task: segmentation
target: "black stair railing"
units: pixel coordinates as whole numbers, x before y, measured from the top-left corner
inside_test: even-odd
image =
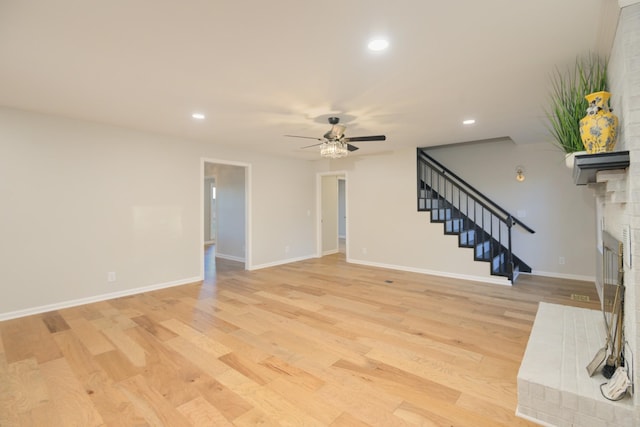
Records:
[[[536,232],[452,171],[427,154],[421,147],[417,151],[418,171],[418,211],[431,211],[431,221],[444,223],[445,233],[459,235],[459,246],[474,248],[474,260],[487,261],[491,263],[491,274],[506,277],[513,282],[519,272],[531,272],[531,268],[513,254],[512,247],[512,227],[518,226],[530,233]]]

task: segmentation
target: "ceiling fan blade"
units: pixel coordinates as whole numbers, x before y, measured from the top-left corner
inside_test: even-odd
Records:
[[[344,138],[343,141],[348,142],[356,142],[377,141],[382,141],[386,140],[386,136],[384,135],[376,135],[372,136],[352,137]]]
[[[360,148],[350,144],[347,144],[347,148],[349,152],[351,152],[359,149]]]
[[[322,141],[322,138],[312,137],[305,136],[291,135],[283,135],[286,137],[302,138],[307,139],[313,139],[315,140]]]
[[[314,147],[321,145],[323,144],[321,143],[317,143],[319,144],[314,144],[302,147],[300,148],[303,149]]]

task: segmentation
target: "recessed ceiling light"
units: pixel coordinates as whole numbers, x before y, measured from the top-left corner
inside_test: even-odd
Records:
[[[368,44],[368,49],[372,51],[380,51],[384,50],[388,48],[389,44],[388,40],[384,39],[373,39],[375,40],[371,40]]]
[[[464,120],[463,123],[465,125],[470,125],[475,124],[475,119],[466,119],[468,120]]]
[[[193,113],[192,116],[192,118],[196,119],[201,120],[205,119],[205,115],[201,113]]]

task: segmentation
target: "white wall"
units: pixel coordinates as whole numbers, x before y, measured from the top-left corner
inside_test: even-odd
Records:
[[[547,143],[519,145],[509,142],[458,146],[432,150],[433,156],[513,213],[523,209],[527,215],[521,219],[537,232],[533,235],[514,230],[514,252],[533,267],[535,273],[569,278],[592,279],[595,275],[593,249],[595,240],[593,195],[585,188],[576,187],[572,180],[571,171],[564,166],[563,155]],[[443,224],[429,223],[429,213],[416,211],[416,151],[411,149],[390,153],[332,161],[332,168],[349,171],[348,189],[349,223],[349,260],[376,265],[387,265],[410,270],[424,271],[491,281],[501,281],[489,275],[489,264],[474,261],[471,249],[458,248],[456,237],[443,235]],[[515,180],[515,165],[525,165],[527,179],[521,184]],[[565,258],[565,265],[558,264],[560,255]]]
[[[0,109],[0,274],[0,318],[24,314],[51,304],[62,304],[149,287],[179,283],[199,279],[202,258],[201,158],[212,158],[249,163],[252,171],[250,224],[252,248],[250,268],[284,262],[288,259],[315,256],[315,219],[313,214],[315,203],[315,169],[309,162],[248,153],[212,143],[202,143],[86,122],[28,113],[10,109]],[[116,272],[116,281],[108,284],[106,272]],[[275,189],[280,203],[272,203]],[[284,246],[290,246],[290,252],[285,255]]]

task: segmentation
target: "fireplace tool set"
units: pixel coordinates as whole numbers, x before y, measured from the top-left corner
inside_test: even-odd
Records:
[[[626,359],[624,353],[625,340],[624,335],[624,290],[623,279],[624,271],[623,266],[622,243],[612,239],[612,236],[605,232],[603,236],[603,284],[602,291],[603,301],[602,306],[606,330],[606,343],[596,354],[586,368],[589,376],[593,376],[601,365],[605,363],[601,371],[602,375],[610,381],[600,386],[603,396],[610,400],[621,400],[632,386],[628,365],[632,361]],[[607,316],[605,290],[615,286],[615,293],[609,317]]]

